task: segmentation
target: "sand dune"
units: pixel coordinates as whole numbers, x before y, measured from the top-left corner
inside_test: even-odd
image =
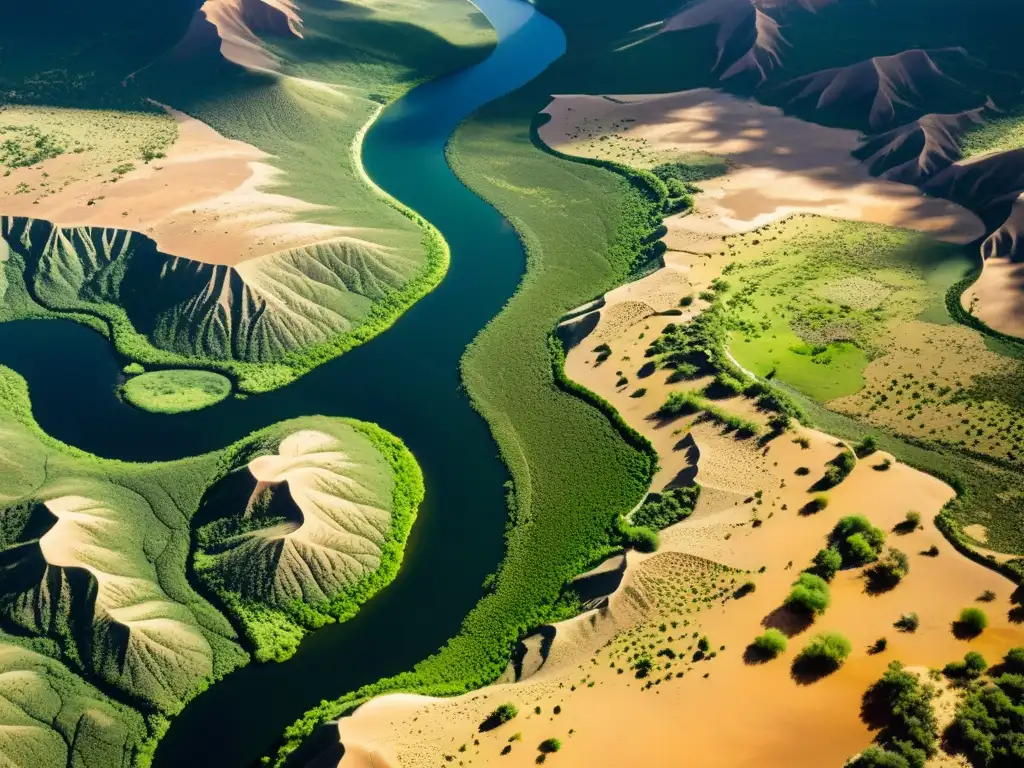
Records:
[[[987,111],[994,105],[987,106],[954,114],[929,114],[881,134],[867,138],[862,146],[853,155],[864,162],[872,175],[905,184],[919,185],[959,160],[961,155],[957,141],[970,127],[984,123]]]
[[[978,279],[961,297],[962,305],[990,327],[1000,332],[1024,338],[1024,257],[1024,201],[1019,199],[1012,204],[1008,218],[983,243],[981,248],[983,260],[982,271]]]
[[[210,564],[197,564],[197,569],[223,571],[226,582],[243,595],[284,609],[296,600],[317,604],[332,599],[380,566],[382,547],[390,529],[394,475],[383,458],[364,437],[348,427],[339,426],[347,440],[310,429],[294,433],[281,442],[276,455],[260,456],[247,466],[256,484],[242,517],[247,518],[271,507],[289,512],[289,520],[226,540],[222,551],[209,556]]]
[[[772,98],[781,101],[787,108],[846,125],[854,122],[876,131],[887,130],[934,110],[931,105],[958,102],[962,109],[978,107],[984,100],[965,88],[957,79],[945,73],[940,64],[962,65],[970,60],[967,52],[961,48],[930,50],[915,49],[888,56],[878,56],[850,65],[817,72],[780,84],[772,89]]]
[[[197,12],[184,36],[167,55],[167,60],[186,59],[208,48],[217,47],[225,59],[248,69],[278,71],[280,64],[279,60],[266,49],[258,34],[302,37],[302,22],[294,0],[207,0]]]
[[[982,222],[966,209],[946,201],[925,197],[914,187],[871,177],[866,167],[851,155],[862,145],[857,132],[824,127],[784,115],[780,110],[713,90],[701,89],[671,94],[616,97],[614,101],[596,96],[558,96],[544,111],[553,118],[539,130],[542,140],[568,154],[606,157],[615,143],[600,140],[601,136],[629,136],[663,160],[698,152],[727,158],[732,170],[725,176],[700,183],[703,192],[695,197],[695,214],[667,220],[670,232],[687,232],[699,241],[754,229],[795,212],[811,212],[838,218],[886,224],[917,230],[951,242],[969,242],[984,235]]]
[[[811,516],[799,512],[811,496],[802,466],[817,472],[837,454],[837,440],[820,432],[797,427],[806,449],[786,435],[761,445],[754,439],[739,440],[712,424],[684,416],[668,423],[650,417],[668,388],[700,387],[704,381],[668,385],[665,370],[643,379],[649,393],[637,399],[617,383],[617,367],[632,377],[643,359],[642,350],[666,321],[685,322],[687,316],[615,318],[614,308],[628,304],[646,306],[651,314],[663,306],[661,294],[682,273],[695,287],[714,278],[722,265],[697,255],[672,254],[673,266],[607,294],[592,332],[568,353],[567,373],[615,405],[628,423],[654,442],[662,465],[686,463],[677,435],[688,433],[698,450],[697,479],[705,490],[692,517],[662,532],[662,549],[653,556],[630,552],[622,581],[605,606],[549,628],[547,658],[525,660],[533,674],[516,683],[505,682],[448,700],[401,695],[377,698],[339,722],[339,737],[347,750],[339,768],[399,768],[468,760],[478,765],[524,766],[535,764],[540,741],[557,736],[564,746],[554,760],[563,766],[698,765],[704,768],[758,768],[765,765],[811,768],[840,764],[869,744],[875,735],[859,717],[862,695],[892,660],[935,668],[974,649],[992,661],[1024,640],[1024,634],[1007,617],[1013,583],[956,553],[930,521],[954,492],[941,481],[896,462],[883,474],[872,467],[890,456],[880,453],[859,461],[850,476],[831,492],[828,509]],[[862,568],[840,572],[832,586],[833,605],[810,629],[787,622],[778,608],[797,572],[808,564],[839,516],[862,513],[888,532],[911,510],[922,513],[923,528],[887,541],[910,555],[911,572],[894,590],[875,596],[867,592]],[[791,677],[792,660],[812,633],[839,630],[851,639],[854,653],[838,672],[809,685]],[[949,627],[958,610],[991,588],[990,629],[970,643],[955,638]],[[778,624],[792,632],[789,649],[777,660],[763,664],[746,663],[743,648],[766,627]],[[480,731],[479,724],[503,701],[518,705],[519,716],[493,731]],[[656,667],[647,679],[637,679],[627,659],[647,647]],[[910,610],[918,613],[922,624],[914,635],[896,632],[892,621]],[[716,657],[699,662],[690,655],[698,635],[707,635]],[[743,398],[720,401],[727,409],[763,420]],[[601,340],[614,350],[606,363],[594,365],[592,347]],[[737,600],[731,590],[748,578],[757,590]],[[880,636],[889,640],[884,654],[866,651]],[[941,550],[938,559],[919,554],[933,544]],[[719,597],[701,603],[710,583]],[[672,657],[656,650],[674,648]]]
[[[179,136],[163,158],[133,169],[111,184],[106,175],[84,178],[38,200],[31,195],[4,195],[2,210],[6,215],[48,219],[66,227],[85,226],[134,229],[154,239],[162,252],[209,264],[234,264],[265,255],[345,236],[366,230],[304,222],[299,217],[324,208],[270,190],[281,182],[281,173],[270,164],[271,157],[251,145],[222,136],[206,124],[178,111],[167,109],[177,123]],[[82,155],[67,155],[40,163],[38,172],[64,178],[76,176],[74,165]]]
[[[213,673],[213,651],[188,608],[168,597],[161,588],[159,576],[146,553],[160,545],[154,536],[152,540],[138,539],[138,530],[153,530],[153,523],[143,519],[154,514],[145,498],[112,485],[93,481],[68,481],[68,495],[58,495],[45,503],[47,508],[58,520],[37,542],[47,567],[63,570],[82,569],[90,574],[96,583],[95,607],[97,671],[115,685],[130,687],[137,695],[149,697],[156,705],[173,708],[176,701],[186,698],[198,681]],[[42,607],[60,597],[51,593],[45,577],[38,589],[18,599]],[[51,490],[60,494],[60,484]]]

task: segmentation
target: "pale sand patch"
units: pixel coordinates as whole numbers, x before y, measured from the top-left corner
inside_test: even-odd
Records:
[[[815,213],[838,218],[884,224],[917,230],[951,242],[968,243],[986,234],[982,223],[972,212],[946,201],[923,196],[915,187],[871,177],[866,168],[850,154],[860,145],[858,132],[823,127],[784,115],[781,110],[705,88],[672,94],[616,96],[560,95],[543,111],[553,118],[539,130],[543,140],[564,153],[592,157],[609,157],[609,143],[601,137],[629,136],[662,159],[672,154],[705,153],[726,158],[733,168],[725,176],[700,183],[703,192],[695,197],[696,213],[671,222],[699,239],[752,230],[795,212]]]
[[[207,0],[198,12],[215,27],[220,38],[222,55],[230,61],[251,69],[277,71],[280,61],[266,50],[254,31],[263,31],[302,37],[302,21],[293,0]]]
[[[64,155],[37,165],[38,173],[49,173],[55,184],[66,178],[80,179],[42,198],[14,194],[9,188],[17,179],[0,188],[0,213],[45,219],[63,226],[115,227],[138,231],[153,239],[162,252],[206,263],[234,265],[254,258],[339,237],[359,229],[300,222],[298,216],[324,207],[267,191],[280,182],[280,172],[268,163],[273,158],[251,145],[224,137],[205,123],[168,108],[178,127],[178,137],[164,158],[138,166],[113,183],[108,173],[81,175],[79,166],[87,161],[84,155]]]
[[[1013,585],[995,573],[957,555],[929,521],[953,493],[945,484],[898,463],[887,473],[875,473],[867,462],[860,462],[848,479],[832,491],[829,509],[809,517],[796,511],[809,496],[804,482],[796,482],[794,468],[835,455],[834,440],[819,433],[806,432],[812,447],[806,451],[785,438],[771,442],[765,454],[753,449],[746,461],[757,462],[777,480],[760,505],[733,505],[719,511],[718,519],[688,520],[663,533],[663,550],[654,556],[629,555],[636,563],[607,608],[572,621],[591,627],[551,650],[565,654],[523,683],[497,685],[447,701],[383,697],[340,722],[340,735],[346,746],[354,745],[341,766],[382,765],[362,759],[369,749],[387,754],[390,766],[445,765],[445,754],[481,765],[532,766],[541,740],[554,736],[564,741],[557,761],[568,766],[639,765],[693,765],[738,768],[772,765],[803,768],[838,765],[867,746],[874,735],[859,718],[861,696],[893,660],[936,668],[972,649],[994,660],[1024,639],[1024,633],[1005,618]],[[882,595],[868,596],[860,570],[842,572],[833,583],[833,606],[812,628],[795,636],[781,659],[754,667],[743,663],[743,649],[778,607],[797,571],[806,565],[840,515],[862,512],[888,531],[912,509],[922,513],[924,528],[905,536],[890,535],[890,543],[911,555],[911,572],[896,589]],[[608,660],[626,642],[619,610],[640,618],[632,638],[659,637],[658,623],[680,618],[657,590],[680,564],[678,551],[710,552],[715,541],[725,565],[766,572],[750,576],[758,585],[755,593],[685,616],[694,623],[684,629],[709,636],[716,659],[695,664],[692,670],[645,692],[630,671],[619,675]],[[849,636],[855,651],[840,671],[811,685],[799,685],[790,676],[790,663],[811,634],[831,629]],[[989,611],[992,623],[981,637],[969,643],[957,640],[948,627],[960,608],[971,604],[987,588],[998,594]],[[516,703],[521,713],[514,721],[491,732],[478,733],[478,724],[503,701]],[[910,610],[921,615],[921,627],[914,635],[895,632],[891,622]],[[869,655],[866,648],[883,635],[890,643],[885,654]],[[522,734],[507,756],[499,755],[513,733]],[[917,554],[933,544],[941,549],[938,559]],[[764,523],[756,529],[748,522],[755,509]],[[682,669],[690,663],[679,659],[673,669]],[[810,733],[801,725],[816,722]]]
[[[567,355],[567,374],[614,404],[627,422],[654,442],[663,468],[651,487],[657,491],[698,461],[697,479],[705,489],[692,517],[661,532],[662,549],[653,556],[629,552],[625,576],[606,607],[559,624],[546,661],[536,658],[536,644],[527,643],[530,677],[447,700],[382,697],[339,722],[340,738],[350,749],[340,765],[350,768],[444,765],[466,759],[478,765],[534,765],[539,742],[554,735],[564,742],[556,760],[568,766],[637,765],[696,765],[715,768],[759,768],[764,765],[810,768],[841,764],[869,744],[874,735],[859,718],[860,698],[893,659],[937,668],[972,648],[993,660],[1024,640],[1024,632],[1007,619],[1013,585],[994,572],[958,555],[931,522],[954,492],[942,482],[895,461],[884,474],[871,468],[889,455],[880,452],[858,463],[848,478],[830,492],[828,509],[806,517],[799,512],[813,495],[809,489],[843,445],[833,437],[801,427],[795,432],[810,445],[805,450],[788,434],[759,447],[757,440],[738,440],[709,423],[685,417],[666,423],[650,417],[671,389],[702,387],[706,380],[668,385],[665,370],[637,380],[645,348],[668,322],[685,322],[701,304],[676,317],[643,317],[636,306],[654,311],[652,297],[683,274],[696,292],[719,274],[719,260],[669,253],[673,266],[608,294],[595,329]],[[863,514],[889,532],[910,510],[922,514],[923,527],[908,535],[889,534],[889,543],[911,557],[911,572],[896,589],[879,596],[867,595],[862,569],[842,572],[832,585],[833,607],[812,628],[794,637],[782,659],[752,667],[742,661],[743,649],[774,615],[798,571],[807,565],[841,515]],[[709,635],[717,658],[645,692],[629,670],[620,675],[607,656],[632,638],[659,638],[658,624],[684,618],[659,599],[651,584],[666,581],[664,564],[685,556],[712,560],[748,572],[758,587],[754,593],[701,612],[687,630]],[[839,672],[811,685],[798,685],[790,676],[790,663],[812,633],[835,630],[849,636],[855,652]],[[998,595],[989,605],[990,629],[970,644],[956,639],[949,628],[954,617],[987,589]],[[514,721],[491,732],[478,733],[478,725],[500,702],[513,701],[521,712]],[[891,623],[912,610],[921,616],[921,627],[915,634],[899,634]],[[718,404],[763,422],[750,403],[736,397]],[[610,345],[613,354],[598,366],[592,349],[599,339]],[[880,636],[890,642],[886,653],[870,656],[866,649]],[[676,445],[688,435],[699,458]],[[919,554],[933,545],[940,549],[938,559]],[[628,386],[616,387],[619,369],[630,379]],[[649,390],[642,398],[629,397],[641,384]]]
[[[983,266],[977,281],[966,290],[961,298],[962,306],[991,328],[1013,336],[1024,337],[1024,264],[1018,260],[1024,255],[1021,250],[1021,242],[1024,235],[1024,200],[1016,200],[1006,221],[986,239],[982,246]]]
[[[963,532],[976,541],[983,543],[987,543],[988,539],[986,526],[979,524],[972,524],[963,527]]]

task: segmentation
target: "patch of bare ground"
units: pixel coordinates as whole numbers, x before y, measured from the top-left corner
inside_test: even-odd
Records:
[[[858,132],[824,127],[784,115],[780,110],[713,90],[701,89],[683,92],[648,96],[616,96],[613,100],[600,96],[573,95],[557,96],[545,111],[552,119],[539,130],[543,141],[567,154],[610,159],[647,167],[697,153],[724,158],[731,167],[726,176],[699,183],[703,191],[695,197],[696,214],[683,217],[676,224],[699,239],[750,230],[795,212],[809,212],[837,218],[886,224],[920,231],[948,241],[966,243],[983,236],[985,229],[976,215],[950,202],[922,196],[916,187],[870,176],[867,167],[851,155],[861,145]]]
[[[136,142],[140,159],[127,163],[103,137],[106,113],[48,109],[29,113],[24,118],[46,127],[80,122],[81,145],[91,148],[80,153],[71,152],[16,170],[0,181],[0,211],[5,215],[41,218],[66,226],[93,226],[131,229],[151,237],[162,252],[206,263],[235,265],[253,258],[350,234],[354,229],[302,222],[300,216],[319,207],[272,191],[281,175],[269,162],[272,158],[249,144],[226,138],[204,123],[169,108],[169,118],[139,116]],[[140,156],[148,143],[168,132],[172,138],[159,146],[161,156],[145,163]],[[136,135],[129,130],[124,142]]]
[[[567,355],[568,374],[613,403],[631,425],[655,443],[663,466],[653,486],[658,490],[693,468],[705,491],[693,516],[661,532],[662,550],[650,556],[630,551],[623,580],[604,606],[551,628],[546,657],[537,658],[541,644],[528,642],[529,674],[450,700],[385,695],[340,722],[340,738],[349,750],[340,765],[346,768],[465,765],[535,765],[541,741],[553,737],[563,741],[556,759],[560,765],[695,765],[728,768],[781,765],[803,768],[838,765],[867,746],[875,735],[859,717],[863,694],[894,659],[935,669],[973,649],[992,659],[1024,641],[1024,631],[1009,621],[1011,582],[956,553],[930,521],[954,493],[944,483],[878,453],[859,461],[847,479],[828,492],[828,507],[808,515],[811,486],[843,445],[828,435],[801,427],[770,440],[740,439],[693,415],[667,421],[651,417],[669,390],[701,386],[702,381],[670,383],[662,370],[636,381],[645,348],[665,322],[685,322],[689,315],[640,317],[632,323],[615,321],[612,307],[656,295],[660,272],[610,294],[595,329]],[[888,544],[908,554],[911,571],[894,590],[872,593],[862,568],[841,571],[832,584],[832,606],[812,625],[780,607],[792,581],[809,563],[840,516],[863,513],[888,533]],[[793,677],[792,663],[800,648],[818,631],[840,631],[852,641],[854,652],[838,671],[810,684]],[[950,626],[961,608],[972,604],[988,589],[997,595],[987,609],[992,623],[981,636],[969,642],[955,638]],[[744,648],[768,626],[790,634],[789,648],[776,660],[754,664]],[[673,255],[675,265],[697,289],[715,277],[708,259]],[[514,703],[520,712],[512,721],[491,730],[479,729],[490,713],[502,702]],[[721,407],[764,422],[747,400],[717,400]],[[892,622],[910,611],[920,616],[916,633],[897,632]],[[923,524],[911,532],[896,532],[910,510],[920,513]],[[613,350],[604,362],[596,364],[596,338]],[[881,636],[889,641],[884,653],[868,653]],[[617,385],[618,369],[630,377],[628,386]],[[874,468],[886,458],[893,463],[885,473]],[[633,398],[640,384],[648,391]]]

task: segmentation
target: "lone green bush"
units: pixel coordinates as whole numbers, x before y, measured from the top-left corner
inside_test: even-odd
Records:
[[[541,753],[548,754],[558,752],[562,746],[562,742],[557,738],[551,737],[553,738],[548,738],[541,742],[538,748]]]
[[[816,670],[827,671],[836,669],[842,664],[852,651],[852,643],[843,635],[836,632],[826,632],[813,637],[799,654],[797,661],[800,663]]]
[[[830,603],[830,592],[827,582],[819,576],[808,572],[802,572],[794,583],[791,591],[784,601],[784,605],[790,609],[813,617],[824,613]]]
[[[975,607],[970,607],[962,610],[955,625],[954,630],[956,633],[969,637],[974,637],[980,635],[988,626],[988,618],[986,613],[980,609]]]
[[[755,638],[751,645],[758,654],[766,658],[775,658],[786,650],[788,642],[786,637],[779,629],[771,628]]]

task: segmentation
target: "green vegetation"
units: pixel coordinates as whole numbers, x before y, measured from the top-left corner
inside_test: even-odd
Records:
[[[869,727],[881,729],[874,745],[846,765],[850,768],[923,768],[927,759],[936,754],[938,742],[938,727],[932,705],[935,694],[934,687],[922,683],[918,676],[906,670],[900,662],[894,661],[889,666],[884,676],[865,693],[863,708]]]
[[[829,544],[840,552],[844,567],[853,567],[870,563],[878,559],[886,538],[884,531],[874,526],[861,514],[840,519],[829,535]]]
[[[77,734],[72,744],[76,753],[98,765],[123,765],[133,754],[142,766],[172,715],[213,682],[250,659],[228,620],[196,591],[186,578],[195,518],[208,489],[222,484],[233,468],[264,456],[287,436],[333,432],[345,440],[345,449],[393,470],[390,523],[394,532],[381,536],[379,569],[348,589],[331,595],[332,618],[347,619],[361,602],[395,575],[409,526],[423,492],[418,469],[401,442],[374,426],[314,416],[272,426],[215,453],[173,462],[138,465],[100,459],[61,444],[42,433],[33,420],[24,380],[0,367],[0,429],[11,442],[0,471],[0,543],[9,568],[0,592],[5,624],[17,629],[18,639],[0,634],[0,657],[11,671],[21,669],[32,682],[3,696],[16,707],[4,713],[0,727],[30,726],[35,732],[27,742],[44,765],[67,765],[68,734]],[[266,594],[261,605],[250,599],[251,615],[237,615],[259,657],[266,657],[267,633],[281,632],[280,612],[275,613],[272,594]],[[222,583],[235,590],[256,572],[254,559],[241,559],[238,574],[225,573]],[[43,540],[49,535],[61,540],[61,559],[51,562]],[[229,611],[238,606],[221,594]],[[146,725],[133,708],[148,714]],[[204,570],[197,554],[196,570]]]
[[[230,471],[203,503],[217,517],[196,530],[195,572],[241,625],[258,661],[282,661],[293,655],[306,630],[351,618],[362,604],[397,576],[407,539],[424,494],[423,479],[417,463],[401,441],[373,424],[313,417],[303,419],[301,432],[290,422],[260,432],[229,453]],[[319,532],[311,537],[301,527],[308,522]],[[254,475],[258,463],[260,485]]]
[[[560,751],[562,744],[561,740],[557,738],[547,738],[539,744],[538,749],[541,753],[546,754],[554,753]]]
[[[987,117],[982,123],[971,126],[958,140],[962,155],[967,158],[992,152],[1012,151],[1024,146],[1024,113],[1019,108],[1010,112]]]
[[[754,238],[781,230],[776,240],[762,239],[758,246],[749,245],[728,274],[735,286],[726,303],[731,331],[729,347],[741,365],[762,377],[773,370],[776,378],[822,402],[858,392],[864,387],[863,370],[869,360],[882,353],[888,328],[895,320],[910,320],[934,306],[942,307],[943,291],[971,268],[961,250],[903,230],[803,216],[748,234]]]
[[[813,617],[823,614],[831,603],[829,584],[821,577],[809,572],[803,572],[799,576],[785,600],[784,605],[791,610]]]
[[[842,567],[843,563],[841,554],[837,548],[831,547],[821,549],[816,554],[813,560],[814,565],[813,572],[828,582],[832,581],[836,574]]]
[[[966,637],[975,637],[981,634],[988,626],[988,617],[986,613],[980,609],[975,607],[968,607],[961,611],[957,620],[954,624],[954,631],[959,635]]]
[[[648,495],[640,508],[633,514],[632,519],[633,524],[646,527],[654,530],[660,530],[689,517],[692,513],[700,494],[700,486],[695,484],[691,486],[670,489],[660,494],[653,493]]]
[[[894,626],[901,631],[913,633],[918,629],[920,622],[918,615],[914,612],[901,615],[894,624]]]
[[[967,693],[959,705],[947,735],[950,746],[965,757],[973,768],[1008,768],[1019,765],[1024,758],[1024,677],[1020,674],[1024,670],[1019,662],[1024,656],[1020,649],[1013,649],[1005,658],[998,676],[969,683]]]
[[[442,0],[427,6],[414,0],[401,0],[383,7],[356,2],[303,8],[305,38],[266,40],[288,78],[248,71],[224,61],[213,68],[203,55],[144,67],[142,61],[107,82],[137,98],[140,92],[207,122],[227,137],[247,142],[266,152],[282,174],[273,191],[311,204],[301,217],[309,223],[356,228],[359,234],[270,254],[236,272],[208,264],[182,270],[177,260],[152,253],[141,238],[113,232],[73,230],[70,237],[119,244],[100,264],[75,257],[89,249],[69,248],[59,254],[39,254],[46,233],[36,233],[36,248],[18,254],[8,272],[20,282],[48,288],[22,312],[0,312],[0,318],[48,314],[86,321],[108,334],[122,355],[150,366],[213,369],[234,379],[240,391],[254,393],[274,389],[386,330],[404,311],[439,283],[447,268],[449,250],[438,232],[417,214],[381,192],[365,177],[359,156],[359,136],[385,103],[418,83],[481,60],[493,46],[494,34],[475,8],[461,0]],[[146,143],[141,158],[160,157],[163,143]],[[122,156],[112,169],[116,177],[134,165]],[[141,70],[128,89],[120,85],[126,73]],[[148,290],[160,280],[160,293]],[[8,240],[18,250],[16,235]],[[310,303],[323,311],[309,312]]]
[[[794,663],[794,667],[798,674],[814,677],[831,672],[839,668],[852,651],[852,646],[849,640],[840,633],[832,632],[827,632],[814,636],[801,651]]]
[[[751,645],[756,655],[766,658],[774,658],[786,651],[787,645],[787,639],[785,635],[777,629],[771,628],[755,638]]]
[[[884,556],[867,571],[869,586],[870,591],[884,591],[894,588],[910,571],[910,562],[908,556],[902,551],[895,549],[889,549]]]
[[[64,154],[67,149],[66,140],[58,135],[44,132],[34,125],[22,126],[9,124],[0,126],[0,165],[9,169],[29,167]]]
[[[231,392],[231,382],[220,374],[198,370],[169,370],[143,373],[128,380],[121,390],[125,400],[134,406],[147,411],[170,414],[198,410],[215,404],[226,398]]]
[[[972,651],[965,654],[963,661],[949,662],[943,669],[943,673],[949,678],[959,681],[974,679],[978,678],[988,669],[988,665],[983,656],[979,653]]]

